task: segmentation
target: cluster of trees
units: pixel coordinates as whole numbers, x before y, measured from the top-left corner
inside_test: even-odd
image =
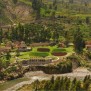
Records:
[[[67,73],[72,72],[72,62],[67,60],[67,61],[62,62],[58,64],[55,66],[51,65],[45,66],[38,66],[37,69],[41,70],[48,74],[56,74]]]
[[[43,0],[32,0],[32,7],[36,14],[36,19],[40,19],[41,15],[41,8],[44,8],[45,6],[43,2],[41,1]]]
[[[58,41],[60,34],[61,36],[62,26],[61,25],[55,24],[55,26],[51,25],[46,26],[42,24],[27,24],[23,26],[24,25],[19,24],[16,28],[13,28],[9,31],[3,31],[1,28],[0,33],[0,42],[3,42],[5,38],[7,41],[7,39],[11,41],[25,41],[26,43],[37,42],[41,42],[50,41],[52,38],[54,41]]]
[[[85,49],[85,43],[82,32],[79,30],[79,27],[78,30],[75,32],[74,37],[74,42],[75,50],[77,53],[81,53],[83,50],[84,47]]]
[[[54,75],[50,80],[46,81],[45,80],[40,82],[37,80],[34,82],[32,88],[36,90],[34,91],[50,91],[48,90],[53,91],[90,91],[91,90],[90,86],[91,84],[91,80],[90,76],[86,76],[83,81],[77,80],[75,77],[73,80],[67,77],[58,77],[55,79],[54,80]]]
[[[10,66],[5,67],[7,68],[2,68],[4,69],[0,71],[0,80],[12,80],[17,78],[22,77],[25,72],[25,71],[22,66],[18,63],[19,64],[14,64]],[[1,63],[1,59],[0,61]]]
[[[3,54],[0,53],[0,73],[3,68],[7,68],[8,67],[10,63],[10,59],[11,57],[10,52],[7,52],[7,53],[3,55]]]
[[[5,73],[4,75],[4,71],[8,69],[7,68],[11,65],[11,55],[9,51],[5,53],[0,53],[0,80],[4,79],[4,76],[7,74]],[[20,55],[20,51],[19,53],[17,49],[16,54],[16,56],[19,56]],[[10,72],[9,71],[9,73],[10,73]]]
[[[24,41],[28,44],[32,43],[33,42],[48,42],[46,41],[50,42],[48,41],[56,42],[56,43],[61,41],[64,42],[65,42],[66,46],[69,42],[73,42],[74,43],[76,52],[80,53],[82,52],[84,47],[85,47],[85,41],[90,39],[91,35],[91,30],[90,32],[91,27],[89,25],[79,24],[72,25],[72,27],[69,27],[69,30],[64,24],[60,23],[49,23],[45,24],[39,23],[41,24],[35,23],[30,23],[32,24],[27,24],[23,25],[19,24],[18,26],[14,28],[15,27],[11,27],[11,29],[6,31],[2,31],[4,30],[0,29],[0,43],[7,41],[5,40],[12,41]],[[88,19],[87,20],[88,22]]]

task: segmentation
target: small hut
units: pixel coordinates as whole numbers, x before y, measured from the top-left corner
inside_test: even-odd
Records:
[[[85,48],[89,51],[91,52],[91,41],[87,41],[85,44]]]

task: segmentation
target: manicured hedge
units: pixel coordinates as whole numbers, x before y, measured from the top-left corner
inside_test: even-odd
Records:
[[[53,52],[52,55],[57,56],[64,56],[68,54],[65,52]]]
[[[62,48],[56,48],[52,50],[53,54],[55,51],[56,53],[59,52],[57,53],[62,52],[66,52],[66,49]]]
[[[48,48],[38,48],[37,51],[42,52],[49,52],[51,50]]]
[[[35,56],[44,57],[49,56],[49,53],[45,52],[32,52],[31,51],[30,56]]]

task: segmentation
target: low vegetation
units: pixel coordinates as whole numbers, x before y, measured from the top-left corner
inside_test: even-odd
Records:
[[[32,52],[28,55],[38,57],[45,57],[49,55],[49,53],[45,52]]]
[[[66,52],[66,49],[64,48],[55,48],[55,50],[54,48],[52,52],[58,53],[59,52]]]

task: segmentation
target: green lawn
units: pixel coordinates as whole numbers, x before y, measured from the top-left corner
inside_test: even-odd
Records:
[[[30,57],[29,53],[30,55],[30,51],[28,52],[21,52],[19,58],[24,59],[29,59]]]
[[[63,48],[57,48],[57,46],[52,46],[54,47],[48,46],[42,46],[38,47],[34,47],[33,46],[32,51],[26,52],[21,52],[19,58],[24,59],[30,59],[30,57],[41,57],[52,56],[51,53],[54,52],[63,52],[72,53],[73,51],[73,47]],[[38,52],[37,49],[39,48],[49,48],[50,50],[50,52]],[[14,53],[10,53],[12,54],[11,61],[12,62],[15,60],[14,55],[17,55]]]
[[[49,56],[49,53],[47,52],[30,52],[30,54],[28,55],[33,56],[44,57]]]
[[[65,48],[67,52],[67,53],[71,53],[75,51],[74,50],[73,47],[67,47],[69,48]]]
[[[0,83],[0,91],[2,91],[6,90],[6,89],[11,87],[19,83],[24,81],[28,81],[29,79],[24,77],[23,78],[19,78],[14,80],[8,81],[7,81],[4,83]]]
[[[38,47],[34,47],[33,46],[32,51],[28,52],[21,52],[20,54],[20,58],[24,58],[29,59],[31,57],[41,57],[52,56],[51,53],[54,52],[65,52],[70,53],[68,52],[73,52],[73,47],[63,48],[57,48],[57,46],[52,46],[54,47],[48,46],[42,46]],[[38,52],[37,49],[39,48],[49,48],[50,50],[50,52]]]

